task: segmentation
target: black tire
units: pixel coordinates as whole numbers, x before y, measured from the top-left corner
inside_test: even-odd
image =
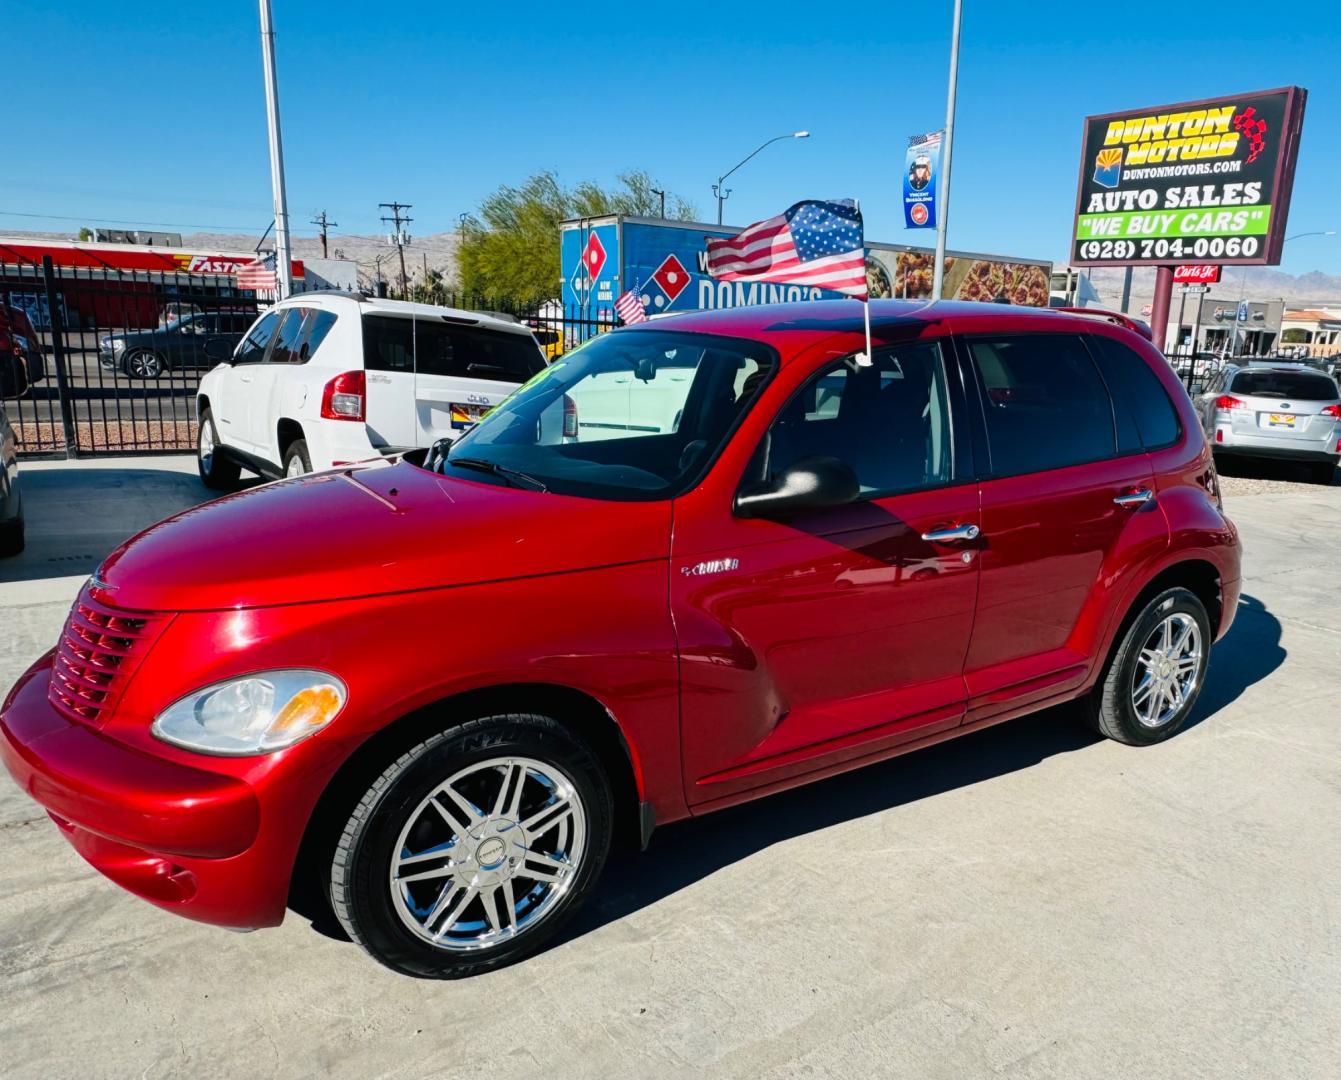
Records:
[[[1328,462],[1313,465],[1311,469],[1311,475],[1314,482],[1325,485],[1331,485],[1334,480],[1337,468],[1336,464]]]
[[[199,475],[205,486],[213,490],[228,491],[236,487],[240,474],[240,465],[223,453],[210,408],[205,408],[201,414],[197,444],[197,461]],[[206,459],[204,440],[207,431],[210,437],[212,449]]]
[[[510,714],[482,717],[445,730],[406,750],[372,783],[353,810],[336,845],[330,871],[330,893],[333,910],[348,935],[379,962],[399,972],[417,977],[445,979],[467,977],[510,964],[545,947],[590,894],[608,856],[613,828],[613,803],[609,783],[595,755],[555,719],[538,714]],[[390,879],[396,847],[430,795],[449,778],[476,765],[511,756],[529,759],[560,771],[569,779],[585,816],[585,840],[572,872],[544,915],[509,937],[470,951],[451,950],[431,944],[409,927],[393,899]],[[513,880],[524,881],[525,861]],[[444,883],[442,893],[461,886]],[[435,902],[440,906],[445,898],[440,892]]]
[[[312,467],[305,439],[295,439],[288,447],[285,452],[283,462],[283,471],[285,476],[291,475],[291,466],[296,460],[301,466],[301,474],[312,472]]]
[[[133,350],[124,357],[122,363],[122,369],[129,378],[150,379],[155,379],[161,376],[166,369],[166,365],[161,355],[152,350]]]
[[[1213,637],[1206,609],[1198,597],[1186,588],[1175,587],[1163,591],[1146,602],[1115,645],[1098,684],[1082,704],[1086,723],[1100,734],[1129,746],[1151,745],[1168,739],[1182,727],[1194,707],[1205,679]],[[1168,718],[1155,723],[1142,722],[1132,698],[1140,689],[1136,678],[1143,673],[1141,652],[1157,629],[1171,616],[1189,616],[1195,623],[1200,636],[1199,656],[1191,689]]]
[[[7,522],[0,523],[0,559],[15,556],[21,553],[25,547],[25,526],[23,517],[19,517]]]

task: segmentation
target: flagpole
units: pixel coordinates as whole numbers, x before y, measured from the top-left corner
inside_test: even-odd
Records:
[[[858,366],[868,367],[873,365],[873,358],[870,313],[870,298],[868,294],[863,303],[864,312],[866,351],[857,358]]]
[[[873,363],[870,317],[870,296],[868,288],[865,296],[860,299],[863,304],[865,335],[865,352],[857,354],[856,361],[858,367],[870,367]],[[854,200],[854,207],[860,216],[860,200]],[[865,250],[864,243],[864,226],[863,229],[863,254]]]
[[[944,140],[944,157],[936,227],[937,233],[931,301],[935,302],[942,297],[950,188],[953,133],[957,87],[957,77],[962,9],[962,0],[955,0]]]

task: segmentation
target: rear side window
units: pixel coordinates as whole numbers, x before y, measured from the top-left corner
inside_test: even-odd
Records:
[[[997,476],[1019,475],[1109,458],[1116,453],[1113,408],[1106,388],[1080,336],[1065,334],[1038,334],[993,338],[970,338],[965,341],[980,381],[993,474]]]
[[[544,360],[531,334],[516,334],[479,327],[457,325],[430,319],[413,319],[390,316],[367,315],[363,318],[365,366],[370,370],[415,372],[426,375],[522,383],[544,367]]]
[[[421,374],[523,383],[544,366],[537,344],[530,334],[520,334],[420,320],[416,322],[418,332],[417,347],[418,370]]]
[[[306,358],[310,359],[316,352],[335,323],[337,316],[329,312],[320,310],[309,311],[309,317],[305,332]]]
[[[1112,396],[1117,422],[1120,452],[1133,452],[1142,449],[1158,449],[1173,445],[1180,438],[1182,431],[1176,410],[1162,383],[1143,358],[1128,346],[1106,337],[1096,336],[1090,339],[1104,379]]]
[[[284,310],[283,317],[270,357],[270,363],[300,363],[300,353],[303,325],[306,314],[306,309],[295,307]]]
[[[413,373],[414,367],[415,321],[411,319],[369,315],[364,315],[363,320],[364,359],[366,370]]]
[[[258,363],[263,360],[268,346],[278,326],[281,313],[273,311],[266,314],[255,326],[242,342],[235,354],[234,364]]]
[[[1329,401],[1338,398],[1337,385],[1325,375],[1293,371],[1255,370],[1239,372],[1234,378],[1229,392],[1253,396],[1275,397],[1302,401]]]

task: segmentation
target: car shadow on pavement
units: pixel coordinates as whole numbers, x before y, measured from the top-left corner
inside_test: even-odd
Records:
[[[1228,633],[1213,648],[1206,680],[1193,712],[1183,730],[1187,730],[1210,718],[1237,699],[1249,687],[1265,678],[1281,666],[1287,654],[1281,643],[1281,623],[1258,598],[1246,594],[1241,596],[1233,625]]]
[[[656,830],[648,853],[615,852],[587,905],[550,947],[573,940],[655,903],[732,864],[780,842],[1025,769],[1055,755],[1081,750],[1102,740],[1082,723],[1077,704],[1068,703],[821,781]],[[1207,720],[1281,665],[1286,654],[1280,644],[1281,624],[1255,597],[1243,596],[1231,631],[1214,648],[1208,678],[1188,727]],[[291,908],[324,935],[348,941],[324,898],[305,890],[291,898]],[[1159,752],[1132,748],[1131,753]]]

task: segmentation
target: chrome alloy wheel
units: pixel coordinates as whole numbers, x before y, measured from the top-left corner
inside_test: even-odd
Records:
[[[528,758],[507,757],[488,760],[463,769],[438,786],[413,810],[400,834],[391,862],[389,882],[394,909],[409,930],[435,947],[453,951],[481,950],[499,945],[528,930],[555,909],[576,878],[587,843],[587,813],[571,779],[555,766]]]
[[[212,426],[209,422],[202,422],[199,427],[198,455],[201,465],[206,472],[210,470],[215,447]]]
[[[290,478],[304,475],[304,469],[302,460],[296,453],[290,460],[286,472],[286,477]]]
[[[1132,706],[1138,721],[1147,728],[1161,727],[1175,717],[1196,690],[1202,664],[1202,635],[1196,619],[1190,614],[1175,611],[1156,625],[1141,648],[1135,668],[1131,697]]]
[[[131,374],[138,378],[147,379],[158,377],[162,371],[162,361],[156,354],[151,352],[140,351],[131,354],[126,362]]]

